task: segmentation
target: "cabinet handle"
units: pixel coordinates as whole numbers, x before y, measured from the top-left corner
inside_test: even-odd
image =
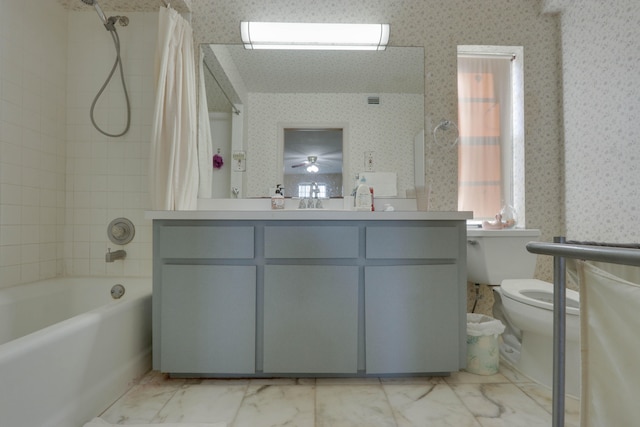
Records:
[[[467,240],[467,244],[473,246],[478,244],[479,242],[476,240]]]

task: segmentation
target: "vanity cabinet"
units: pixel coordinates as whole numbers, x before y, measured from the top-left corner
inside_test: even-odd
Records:
[[[353,266],[306,265],[269,265],[264,268],[264,358],[263,371],[272,373],[339,374],[344,373],[357,374],[358,292],[358,268]]]
[[[448,373],[464,367],[466,362],[466,228],[464,220],[390,219],[379,214],[353,213],[353,219],[305,220],[272,218],[192,220],[154,219],[153,314],[153,368],[176,375],[212,377],[245,376],[365,376]]]

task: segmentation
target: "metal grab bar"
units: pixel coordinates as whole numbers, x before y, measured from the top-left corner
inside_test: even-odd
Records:
[[[566,338],[566,269],[565,258],[569,258],[635,266],[640,266],[640,249],[635,249],[638,245],[619,245],[607,243],[577,242],[582,244],[566,243],[565,237],[554,237],[554,243],[531,242],[526,245],[528,251],[535,254],[550,255],[554,257],[554,331],[553,356],[552,427],[564,427],[565,397],[565,360]]]

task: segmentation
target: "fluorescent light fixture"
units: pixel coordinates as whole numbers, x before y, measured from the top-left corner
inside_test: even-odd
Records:
[[[327,50],[385,50],[389,37],[389,24],[343,24],[321,23],[288,23],[266,22],[250,22],[242,21],[241,26],[241,37],[246,49],[304,49]]]

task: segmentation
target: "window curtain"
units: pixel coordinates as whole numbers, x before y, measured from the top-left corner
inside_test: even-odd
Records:
[[[209,114],[206,91],[204,72],[204,60],[199,61],[199,90],[198,99],[199,99],[198,136],[199,182],[198,198],[212,198],[213,174],[213,150],[210,119]],[[200,58],[203,58],[202,48],[200,48]]]
[[[512,204],[512,187],[503,185],[511,179],[503,179],[512,175],[510,156],[512,155],[511,58],[482,56],[472,57],[460,56],[458,60],[458,114],[460,137],[458,163],[459,184],[458,195],[458,209],[465,211],[474,211],[474,218],[493,218],[505,203]]]
[[[198,177],[196,85],[193,35],[191,25],[173,9],[161,7],[159,14],[159,27],[155,66],[156,88],[156,101],[152,127],[149,177],[150,183],[151,209],[156,210],[193,210],[197,209]]]

